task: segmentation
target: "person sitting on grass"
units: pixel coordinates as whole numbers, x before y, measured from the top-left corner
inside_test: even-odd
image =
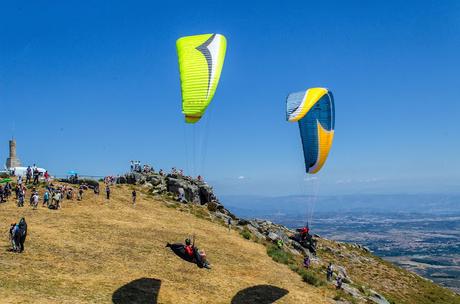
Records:
[[[307,270],[310,266],[310,259],[309,255],[306,255],[303,261],[303,265]]]

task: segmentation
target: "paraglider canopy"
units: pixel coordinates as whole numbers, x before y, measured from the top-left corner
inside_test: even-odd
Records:
[[[290,122],[298,122],[299,126],[305,162],[306,172],[312,174],[319,172],[323,166],[327,158],[333,142],[335,118],[334,101],[332,92],[325,88],[312,88],[305,91],[293,93],[289,94],[286,101],[286,119]]]
[[[226,50],[226,39],[223,35],[217,34],[204,34],[202,35],[188,36],[179,38],[176,43],[179,65],[182,95],[182,111],[185,116],[186,123],[195,123],[199,121],[212,100],[218,84],[224,61]]]

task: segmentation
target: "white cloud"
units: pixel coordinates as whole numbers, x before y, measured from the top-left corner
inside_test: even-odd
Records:
[[[240,175],[242,176],[238,176],[238,179],[241,180],[245,179],[247,177]]]

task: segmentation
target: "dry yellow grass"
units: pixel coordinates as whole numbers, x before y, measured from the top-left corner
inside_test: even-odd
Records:
[[[131,190],[126,186],[112,188],[112,200],[106,201],[104,195],[96,196],[87,190],[83,201],[64,201],[62,209],[57,211],[40,207],[34,211],[29,205],[18,209],[12,201],[0,205],[0,231],[4,232],[0,242],[1,249],[0,268],[0,303],[112,303],[112,295],[117,289],[137,279],[146,278],[161,280],[161,286],[158,296],[158,303],[230,303],[235,294],[248,287],[264,284],[286,289],[290,292],[275,303],[329,303],[328,291],[305,284],[297,274],[268,257],[264,246],[244,239],[235,231],[230,232],[224,227],[166,206],[162,200],[138,192],[138,205],[134,208],[131,204]],[[214,269],[208,271],[180,259],[165,247],[166,242],[180,242],[190,233],[196,234],[198,247],[205,249]],[[7,234],[10,223],[18,220],[21,216],[25,216],[29,227],[25,253],[21,254],[7,252],[9,245]]]

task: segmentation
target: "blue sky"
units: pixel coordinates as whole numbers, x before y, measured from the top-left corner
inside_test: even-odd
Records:
[[[233,1],[218,2],[179,1],[160,3],[149,1],[60,1],[21,2],[1,1],[0,6],[0,106],[2,117],[0,136],[0,160],[7,158],[7,140],[13,135],[18,139],[18,155],[24,163],[36,163],[59,175],[74,168],[83,174],[102,175],[123,172],[132,158],[151,163],[157,168],[183,167],[191,171],[190,130],[184,126],[180,105],[180,87],[175,42],[180,36],[215,32],[224,34],[228,41],[227,55],[218,90],[204,121],[209,120],[207,135],[206,154],[194,173],[202,172],[221,194],[256,194],[277,195],[297,193],[312,183],[319,183],[323,194],[372,192],[379,193],[458,192],[460,185],[460,108],[458,100],[460,84],[460,3],[456,1]],[[336,138],[328,161],[316,180],[304,180],[300,141],[297,126],[285,122],[284,103],[287,93],[315,86],[325,86],[333,91],[336,101]]]

